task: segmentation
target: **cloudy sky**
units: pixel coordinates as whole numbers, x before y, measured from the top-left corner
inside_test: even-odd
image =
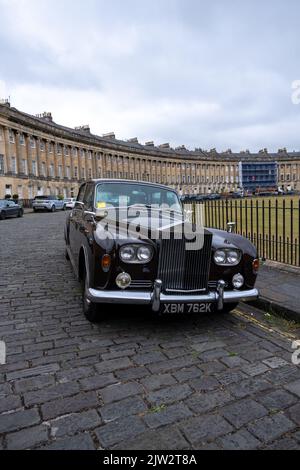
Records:
[[[114,131],[118,138],[126,139],[137,136],[141,143],[153,139],[157,144],[167,142],[174,146],[184,144],[191,149],[195,147],[239,150],[248,148],[253,151],[266,147],[272,151],[282,147],[299,150],[300,106],[291,103],[292,82],[300,78],[300,2],[296,0],[210,0],[64,0],[0,0],[0,97],[10,96],[12,105],[30,114],[51,111],[56,122],[72,127],[89,123],[92,131],[99,134]]]

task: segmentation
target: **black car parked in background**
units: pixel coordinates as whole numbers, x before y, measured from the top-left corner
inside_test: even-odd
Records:
[[[3,200],[0,200],[0,219],[3,219],[2,220],[6,218],[15,216],[16,217],[22,217],[23,215],[23,208],[12,200],[7,199]]]

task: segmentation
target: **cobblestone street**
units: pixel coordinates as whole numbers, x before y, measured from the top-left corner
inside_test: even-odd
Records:
[[[0,449],[296,449],[300,449],[300,367],[292,364],[291,340],[283,335],[270,331],[240,314],[193,316],[174,318],[160,318],[142,309],[121,307],[118,312],[107,309],[103,322],[93,326],[83,317],[79,285],[64,254],[63,227],[66,213],[51,213],[26,214],[23,218],[0,221],[0,309],[0,340],[6,341],[7,363],[0,367]]]

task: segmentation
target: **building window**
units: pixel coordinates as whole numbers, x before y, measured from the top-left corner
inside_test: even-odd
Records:
[[[35,148],[36,146],[35,139],[32,137],[30,137],[30,146],[31,148]]]
[[[41,140],[40,143],[40,150],[43,151],[45,150],[45,145],[44,141]]]
[[[36,161],[34,160],[32,160],[32,173],[35,177],[37,174],[37,170]]]
[[[3,175],[4,173],[4,155],[0,155],[0,174]]]
[[[66,175],[69,180],[70,177],[70,166],[67,166],[66,169]]]
[[[61,154],[61,145],[60,144],[56,144],[56,146],[57,154]]]
[[[45,177],[46,175],[46,169],[45,162],[42,162],[42,176]]]
[[[92,157],[92,151],[88,151],[88,159],[90,159],[91,161]]]
[[[81,157],[84,158],[85,156],[85,150],[83,149],[81,149],[80,152]]]
[[[19,141],[20,145],[25,145],[25,139],[24,134],[21,133],[19,136]]]
[[[49,153],[53,153],[53,144],[51,143],[48,144],[48,149]]]
[[[15,157],[11,157],[11,170],[14,175],[16,172],[16,159]]]
[[[64,150],[65,156],[69,156],[69,150],[68,146],[65,146]]]
[[[59,165],[58,168],[58,174],[59,178],[62,178],[62,165]]]
[[[77,178],[78,176],[78,169],[76,165],[74,168],[74,177]]]
[[[5,187],[5,193],[6,195],[10,195],[11,197],[12,193],[12,186],[8,184],[6,184]]]
[[[9,130],[9,141],[12,145],[13,144],[15,143],[15,139],[14,132],[11,130]]]
[[[93,169],[89,168],[88,173],[89,178],[91,179],[92,177],[92,170]]]
[[[83,180],[85,177],[85,169],[86,168],[82,167],[82,173],[81,171],[82,175]]]
[[[75,146],[72,150],[73,157],[77,157],[78,155],[78,150]]]
[[[24,159],[22,161],[22,170],[23,174],[27,175],[27,161],[28,160]]]
[[[54,177],[54,164],[50,164],[49,168],[50,176],[50,177]]]

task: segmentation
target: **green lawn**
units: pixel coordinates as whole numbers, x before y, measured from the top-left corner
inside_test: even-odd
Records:
[[[217,228],[226,229],[226,221],[232,221],[236,222],[235,232],[246,236],[257,246],[260,256],[271,259],[296,265],[300,265],[299,252],[299,230],[300,224],[299,217],[300,197],[298,196],[262,197],[257,197],[238,199],[225,199],[213,201],[207,201],[203,204],[195,204],[194,209],[195,219],[197,223],[202,219],[205,226]],[[190,209],[193,207],[189,204],[187,208]]]

